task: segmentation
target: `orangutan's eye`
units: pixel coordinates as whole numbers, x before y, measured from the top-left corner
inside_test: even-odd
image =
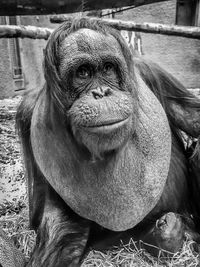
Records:
[[[106,63],[105,63],[103,68],[103,72],[108,75],[113,74],[115,72],[115,68],[113,64],[108,62]]]
[[[86,79],[90,77],[91,76],[91,72],[89,67],[85,65],[83,65],[79,67],[76,72],[76,77],[80,79]]]

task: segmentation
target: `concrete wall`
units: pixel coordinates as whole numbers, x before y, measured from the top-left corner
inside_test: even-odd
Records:
[[[200,88],[200,41],[186,38],[141,33],[142,43],[142,51],[147,58],[155,61],[175,76],[188,88]],[[44,82],[42,67],[43,54],[43,50],[47,42],[43,40],[20,39],[20,47],[22,64],[24,76],[24,81],[25,89],[40,88]],[[121,13],[116,14],[114,18],[126,20],[132,20],[138,22],[148,22],[172,24],[175,24],[176,0],[172,0],[170,1],[164,2],[143,6]],[[9,51],[9,39],[0,39],[0,53],[1,57],[0,64],[0,98],[11,97],[16,94],[15,90],[16,88],[12,74],[12,66]],[[19,18],[21,25],[33,25],[43,27],[48,27],[55,28],[59,26],[49,22],[49,16],[23,16]]]
[[[7,39],[0,39],[0,99],[2,98],[9,97],[14,95],[13,87],[14,87],[12,72],[12,67],[11,60],[9,56],[9,40]],[[0,17],[0,24],[4,24],[4,20]]]
[[[200,40],[170,36],[166,36],[162,35],[154,34],[141,33],[143,53],[149,59],[153,60],[159,64],[176,77],[187,87],[191,88],[195,88],[200,87]],[[176,1],[174,0],[139,7],[128,11],[125,11],[121,14],[116,12],[115,18],[119,19],[128,20],[132,20],[136,22],[148,22],[170,24],[175,24]]]
[[[43,50],[46,45],[46,40],[35,40],[26,38],[28,39],[19,39],[20,52],[23,74],[24,82],[24,86],[25,90],[30,89],[37,88],[41,87],[44,83],[43,73],[42,66],[43,54]],[[15,91],[19,88],[16,85],[17,79],[13,79],[12,63],[10,54],[9,43],[9,39],[0,39],[0,54],[1,58],[0,63],[0,99],[14,96],[23,93],[23,91]],[[43,27],[54,28],[59,26],[57,25],[51,24],[49,20],[49,16],[22,16],[18,18],[18,24],[27,25],[34,25],[39,27]],[[5,20],[0,18],[0,24],[5,24]]]
[[[2,98],[6,98],[14,95],[14,89],[13,91],[14,86],[12,73],[12,69],[11,60],[9,56],[8,57],[9,51],[9,44],[7,39],[1,39],[0,42],[0,99]]]
[[[34,40],[30,39],[26,38],[28,39],[22,39],[21,42],[21,53],[23,70],[24,74],[25,84],[26,89],[39,88],[43,86],[44,82],[43,72],[42,68],[43,54],[43,49],[44,49],[46,45],[46,41],[44,40]],[[49,21],[49,16],[24,16],[20,18],[20,20],[22,25],[32,25],[40,27],[44,27],[53,28],[57,27],[58,25],[51,24]]]

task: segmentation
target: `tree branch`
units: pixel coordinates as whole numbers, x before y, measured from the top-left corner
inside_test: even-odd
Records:
[[[47,40],[49,36],[53,30],[48,28],[44,28],[32,26],[28,26],[10,25],[0,25],[0,38],[18,38],[16,37],[24,38],[39,39],[43,39]]]
[[[200,39],[200,27],[181,26],[173,25],[162,24],[152,23],[138,23],[131,21],[127,21],[112,19],[88,18],[92,21],[96,21],[100,20],[105,22],[106,24],[115,28],[119,30],[135,31],[147,33],[161,34],[164,35],[172,35],[176,36],[185,37],[196,39]],[[54,23],[60,23],[66,21],[70,21],[71,19],[69,16],[65,15],[53,15],[55,16],[51,16],[50,21]]]
[[[184,37],[196,39],[200,39],[200,27],[191,27],[161,24],[151,23],[136,23],[131,21],[127,21],[107,19],[91,18],[87,18],[91,21],[96,21],[100,20],[105,22],[107,25],[112,26],[117,29],[120,30],[135,31],[147,33],[152,33],[156,34],[169,35]],[[50,34],[52,33],[53,29],[30,26],[8,25],[0,25],[0,38],[14,38],[18,37],[22,38],[43,39],[47,40]],[[56,22],[58,23],[71,20],[69,16],[60,15],[62,16],[52,16],[51,19],[52,22]]]

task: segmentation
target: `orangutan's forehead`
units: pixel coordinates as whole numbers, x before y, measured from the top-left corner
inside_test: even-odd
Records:
[[[61,51],[62,55],[68,55],[69,57],[74,54],[79,55],[77,54],[87,53],[91,55],[94,53],[95,54],[99,54],[102,52],[104,53],[109,51],[114,53],[121,54],[121,50],[117,41],[113,36],[109,35],[105,35],[96,31],[88,29],[81,29],[76,32],[71,34],[64,40],[62,45],[61,47]]]

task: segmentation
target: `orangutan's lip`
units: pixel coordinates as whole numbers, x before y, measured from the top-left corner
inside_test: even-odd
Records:
[[[129,118],[124,119],[126,120],[114,121],[110,122],[106,122],[105,124],[84,127],[85,130],[89,132],[96,133],[108,133],[116,130],[124,126],[129,120]]]

